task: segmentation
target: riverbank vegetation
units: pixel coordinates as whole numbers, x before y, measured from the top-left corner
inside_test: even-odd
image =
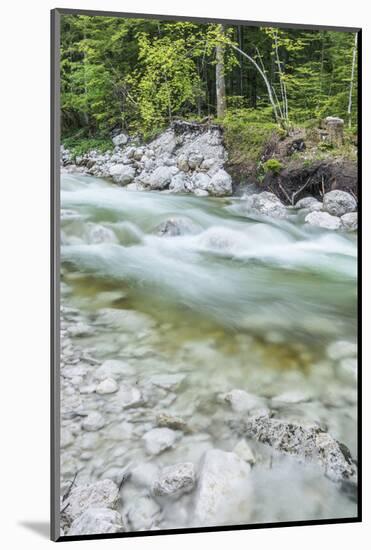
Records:
[[[61,46],[61,87],[62,139],[77,147],[88,147],[87,139],[99,140],[94,144],[103,147],[114,131],[124,131],[148,140],[178,118],[206,123],[212,121],[225,126],[227,140],[233,141],[236,134],[247,144],[253,158],[271,133],[291,132],[294,127],[315,126],[326,116],[341,116],[352,134],[356,131],[357,109],[357,34],[349,32],[254,27],[141,19],[64,15],[62,19]]]

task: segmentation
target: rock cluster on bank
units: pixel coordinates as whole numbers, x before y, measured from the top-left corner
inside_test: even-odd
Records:
[[[332,190],[324,195],[322,202],[313,197],[306,197],[299,200],[291,209],[286,207],[275,194],[267,191],[242,197],[241,202],[241,208],[245,213],[262,215],[270,218],[281,219],[288,219],[296,212],[303,213],[304,217],[303,220],[306,224],[330,230],[356,231],[358,227],[357,218],[357,201],[350,193],[339,190]]]
[[[232,177],[224,170],[224,165],[227,159],[227,154],[223,144],[222,131],[218,126],[206,127],[183,124],[182,131],[178,131],[176,123],[147,145],[134,145],[124,133],[113,138],[113,151],[102,154],[94,150],[75,159],[74,164],[68,151],[62,147],[61,156],[61,165],[72,171],[75,163],[77,170],[98,177],[110,178],[119,185],[125,186],[130,190],[155,190],[172,192],[193,193],[199,196],[226,196],[232,194]]]

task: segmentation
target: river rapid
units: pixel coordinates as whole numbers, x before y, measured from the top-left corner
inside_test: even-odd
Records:
[[[234,389],[247,391],[256,401],[256,408],[267,408],[280,417],[321,425],[357,458],[356,423],[357,385],[353,358],[331,352],[340,340],[355,345],[357,324],[357,244],[355,234],[323,230],[304,223],[303,214],[291,209],[287,220],[270,219],[249,214],[241,198],[220,199],[159,192],[128,191],[102,179],[82,175],[62,174],[61,189],[61,493],[65,492],[75,475],[80,484],[108,478],[121,485],[122,514],[128,516],[130,530],[193,527],[192,511],[197,488],[175,500],[152,497],[150,486],[160,467],[181,462],[193,462],[197,472],[204,453],[211,448],[232,451],[241,440],[227,422],[242,413],[225,400],[224,394]],[[356,516],[356,503],[314,465],[303,463],[255,441],[247,441],[254,455],[247,509],[238,509],[232,495],[226,496],[223,524],[310,520]],[[176,427],[174,441],[159,453],[147,448],[145,434],[158,426]],[[116,384],[106,393],[97,391],[98,384],[108,378]]]

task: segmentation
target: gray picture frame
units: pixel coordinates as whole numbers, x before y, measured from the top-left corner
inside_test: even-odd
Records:
[[[51,330],[50,334],[51,342],[50,435],[51,446],[50,451],[51,460],[50,465],[51,478],[50,507],[50,536],[53,541],[64,541],[117,538],[191,533],[271,528],[362,522],[362,387],[362,324],[362,270],[362,231],[359,232],[358,245],[358,361],[358,457],[358,477],[359,481],[358,500],[358,517],[319,520],[297,521],[244,525],[146,531],[110,534],[75,536],[60,536],[60,388],[60,321],[59,317],[60,305],[60,146],[60,20],[63,15],[80,15],[169,20],[176,21],[191,21],[197,23],[209,23],[234,24],[259,27],[264,26],[310,30],[322,30],[358,32],[358,141],[359,225],[362,224],[362,53],[362,29],[358,27],[344,27],[309,24],[280,23],[267,21],[254,21],[176,16],[166,15],[57,8],[51,10],[51,117],[50,121],[51,161],[51,203],[50,207],[51,217],[50,247],[51,265]]]

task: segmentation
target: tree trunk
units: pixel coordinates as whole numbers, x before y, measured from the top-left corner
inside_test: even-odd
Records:
[[[217,117],[222,119],[225,115],[226,111],[226,96],[225,75],[224,56],[224,52],[225,48],[224,43],[221,43],[216,46],[216,88],[217,110]],[[224,36],[224,27],[220,24],[220,33]]]
[[[267,89],[270,102],[271,103],[275,118],[277,123],[281,123],[282,122],[278,114],[277,110],[277,106],[274,99],[273,94],[272,88],[270,84],[266,75],[253,58],[232,44],[229,44],[232,48],[240,53],[250,61],[258,71],[260,75],[261,75],[263,79]]]
[[[357,42],[357,38],[358,36],[356,32],[353,50],[353,57],[352,62],[351,77],[349,91],[348,111],[348,125],[350,129],[351,127],[351,123],[352,101],[352,97],[354,82],[355,66],[356,62]]]

